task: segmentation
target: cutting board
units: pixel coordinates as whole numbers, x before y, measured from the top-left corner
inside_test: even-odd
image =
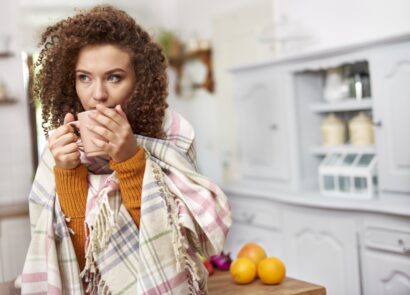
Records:
[[[213,275],[208,278],[208,290],[210,295],[228,295],[232,294],[237,295],[262,295],[266,294],[273,295],[325,295],[326,291],[324,287],[303,281],[287,277],[280,285],[264,285],[261,281],[257,279],[251,283],[246,285],[238,285],[233,282],[228,271],[216,271]]]

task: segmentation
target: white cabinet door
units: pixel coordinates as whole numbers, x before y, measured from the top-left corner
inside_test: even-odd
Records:
[[[231,197],[230,200],[232,210],[233,224],[230,230],[225,247],[226,250],[232,253],[232,258],[235,258],[241,247],[246,243],[252,242],[260,244],[265,250],[268,256],[275,256],[285,261],[283,246],[283,241],[281,229],[281,209],[280,205],[264,200],[252,198]]]
[[[270,229],[262,228],[258,227],[254,225],[248,225],[234,222],[228,235],[227,240],[225,246],[225,251],[231,253],[231,258],[235,259],[240,249],[244,244],[252,242],[252,243],[256,243],[262,246],[266,252],[268,256],[274,256],[279,258],[286,263],[286,259],[284,258],[282,246],[282,241],[281,234]]]
[[[369,295],[406,295],[410,294],[410,257],[402,255],[397,255],[390,253],[386,253],[371,251],[366,251],[363,256],[364,262],[364,294]]]
[[[377,151],[378,155],[378,168],[380,188],[387,191],[410,192],[410,130],[409,132],[410,121],[410,43],[403,44],[380,49],[376,52],[373,59],[370,64],[371,70],[372,88],[374,103],[374,120],[377,124],[375,130]]]
[[[279,69],[270,67],[257,68],[247,69],[235,74],[235,102],[237,109],[236,113],[239,162],[241,163],[241,173],[244,178],[268,180],[285,181],[289,180],[289,146],[286,119],[287,110],[286,105],[287,101],[283,94],[285,89],[283,74]]]
[[[328,212],[301,208],[284,212],[284,228],[286,256],[288,259],[288,272],[290,276],[324,286],[328,294],[337,295],[351,295],[360,294],[360,280],[358,258],[359,257],[358,250],[357,236],[355,226],[355,222],[351,219],[342,216],[338,216],[333,212]]]
[[[2,264],[3,259],[2,255],[1,246],[0,247],[0,263],[1,261],[0,266],[0,283],[6,281],[4,280],[3,267],[3,262]],[[0,233],[0,241],[1,239],[1,231]]]
[[[381,216],[379,217],[369,217],[364,220],[362,249],[364,292],[367,295],[404,295],[410,294],[410,222],[409,218],[389,218]]]
[[[9,281],[14,279],[21,273],[30,241],[30,225],[28,217],[18,217],[14,218],[8,218],[0,221],[0,251],[1,263],[4,271],[3,278],[4,281]]]

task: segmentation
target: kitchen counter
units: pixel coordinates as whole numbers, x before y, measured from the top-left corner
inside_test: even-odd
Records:
[[[286,204],[299,206],[338,210],[343,210],[369,212],[380,213],[399,216],[410,217],[410,198],[406,197],[401,198],[393,197],[380,199],[380,198],[369,199],[371,200],[337,197],[329,197],[321,196],[319,191],[311,191],[300,193],[284,192],[276,191],[271,188],[259,186],[260,187],[250,187],[245,185],[221,184],[220,186],[222,189],[229,197],[233,196],[251,196],[257,198],[274,201]]]
[[[326,290],[324,287],[287,277],[280,285],[265,285],[258,279],[251,283],[246,285],[238,285],[233,282],[228,271],[218,271],[216,270],[214,274],[208,278],[208,290],[210,295],[228,295],[232,294],[239,295],[265,295],[263,294],[276,295],[326,295]]]

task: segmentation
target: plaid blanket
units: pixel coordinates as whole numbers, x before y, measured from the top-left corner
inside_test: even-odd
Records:
[[[174,111],[167,111],[164,122],[164,128],[167,135],[164,140],[150,138],[136,135],[137,143],[146,151],[146,163],[141,200],[141,217],[139,231],[121,200],[118,182],[114,172],[109,169],[108,160],[101,157],[87,158],[82,152],[81,161],[87,165],[89,172],[89,189],[87,198],[85,228],[89,235],[85,246],[86,256],[86,265],[83,271],[79,269],[70,235],[74,234],[69,227],[69,222],[62,212],[55,189],[55,181],[53,172],[54,160],[49,149],[44,150],[33,184],[29,198],[32,239],[29,248],[21,277],[22,294],[84,294],[83,281],[87,283],[87,292],[97,294],[207,294],[206,286],[207,274],[198,255],[207,256],[220,253],[231,222],[231,215],[227,198],[221,190],[206,178],[196,172],[194,145],[194,133],[191,126],[184,118]]]

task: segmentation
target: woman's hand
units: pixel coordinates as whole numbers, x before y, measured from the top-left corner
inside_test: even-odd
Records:
[[[91,139],[94,143],[110,156],[113,161],[117,162],[122,162],[127,160],[134,156],[137,150],[137,144],[131,127],[127,119],[126,115],[123,111],[120,105],[118,105],[113,109],[108,108],[101,104],[97,104],[96,109],[99,111],[89,116],[94,120],[100,123],[102,126],[93,125],[88,127],[89,130],[101,136],[105,140]]]
[[[59,127],[52,133],[48,139],[48,145],[51,152],[55,160],[56,165],[60,168],[65,169],[73,169],[77,167],[81,163],[80,158],[80,153],[77,146],[76,142],[78,138],[74,132],[73,127],[65,124],[75,120],[73,114],[67,113],[64,119],[64,125]]]

